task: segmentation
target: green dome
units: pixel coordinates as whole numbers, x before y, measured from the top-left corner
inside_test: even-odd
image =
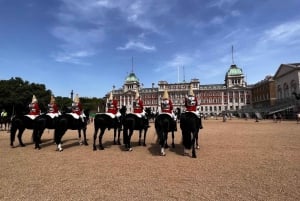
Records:
[[[230,69],[227,71],[227,75],[229,76],[233,76],[242,75],[243,74],[242,69],[239,68],[235,65],[231,65]]]
[[[139,82],[139,80],[136,75],[132,72],[133,73],[131,73],[126,77],[125,82]]]

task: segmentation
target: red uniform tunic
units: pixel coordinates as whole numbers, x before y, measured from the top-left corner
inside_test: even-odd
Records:
[[[58,107],[56,103],[52,103],[48,104],[48,113],[58,113]]]
[[[164,112],[169,113],[171,114],[173,110],[173,104],[171,100],[172,99],[164,99],[161,104],[161,111]]]
[[[80,115],[82,114],[82,107],[81,103],[72,103],[72,112],[77,114]]]
[[[188,98],[185,98],[185,103],[186,111],[196,111],[197,109],[198,104],[197,99],[197,98],[193,96],[189,96]]]
[[[38,103],[33,103],[29,104],[29,106],[30,110],[29,115],[40,115],[40,109]]]
[[[140,99],[136,100],[133,104],[133,112],[136,113],[142,113],[143,111],[143,101]]]
[[[107,105],[107,109],[108,107],[107,112],[108,113],[117,114],[118,110],[118,101],[116,100],[112,100],[114,101],[110,101]]]

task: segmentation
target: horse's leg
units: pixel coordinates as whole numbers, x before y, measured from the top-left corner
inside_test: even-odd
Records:
[[[78,140],[80,145],[82,145],[81,134],[81,129],[78,129]]]
[[[144,133],[143,146],[146,146],[146,137],[147,129],[148,128],[144,129]]]
[[[62,144],[61,140],[63,135],[66,131],[67,130],[55,130],[55,135],[54,133],[55,137],[55,142],[57,146],[57,149],[56,150],[60,152],[63,151]]]
[[[34,129],[33,134],[35,145],[35,149],[39,149],[37,150],[41,149],[40,146],[41,139],[40,132],[38,130]]]
[[[172,148],[175,148],[174,137],[174,131],[170,132],[172,133]]]
[[[162,156],[165,156],[166,155],[165,150],[167,144],[167,140],[166,140],[164,131],[163,131],[159,134],[160,140],[160,144],[159,142],[161,149],[160,155]]]
[[[17,131],[18,130],[14,127],[11,128],[10,137],[10,146],[13,147],[15,146],[13,144],[15,140],[15,136]]]
[[[141,142],[142,134],[142,130],[139,130],[139,138],[138,145],[141,146]]]
[[[195,148],[195,144],[197,133],[193,133],[192,136],[192,158],[196,158],[197,157],[196,154]]]
[[[87,128],[86,127],[84,128],[83,129],[84,142],[83,142],[85,146],[88,146],[88,144],[86,136],[86,132]]]
[[[163,137],[163,144],[164,148],[167,148],[165,149],[169,148],[168,141],[168,132],[167,131],[162,133],[164,134],[162,135]]]
[[[117,144],[116,139],[117,132],[117,128],[115,126],[114,131],[114,137],[113,144],[116,145]]]
[[[96,145],[97,134],[99,129],[100,128],[95,128],[94,134],[93,137],[93,150],[96,151],[97,150]]]
[[[101,129],[99,137],[99,148],[100,150],[104,150],[103,144],[102,143],[102,139],[105,131],[105,127],[104,129]]]
[[[121,145],[120,139],[121,129],[123,128],[119,128],[118,131],[118,135],[117,144],[120,145]]]
[[[17,138],[18,136],[19,143],[23,148],[25,145],[22,141],[22,136],[25,129],[26,128],[21,128],[20,130],[19,128],[19,132]]]
[[[128,151],[132,151],[133,150],[131,146],[131,138],[133,134],[134,130],[130,130],[129,133],[127,145],[128,150],[127,148]]]

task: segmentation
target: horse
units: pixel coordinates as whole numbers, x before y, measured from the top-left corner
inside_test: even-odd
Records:
[[[41,137],[45,129],[55,129],[56,127],[56,125],[59,115],[53,116],[54,117],[49,116],[52,114],[48,114],[44,113],[35,118],[34,122],[35,122],[34,132],[33,133],[34,135],[35,149],[41,149],[40,145],[41,141]],[[53,139],[55,138],[54,136]]]
[[[172,134],[172,148],[175,148],[174,137],[174,132],[176,129],[176,121],[169,115],[171,114],[163,113],[157,116],[155,120],[155,126],[156,132],[159,138],[159,142],[161,149],[161,156],[165,156],[166,154],[164,150],[164,149],[169,147],[167,141],[168,137],[168,133],[171,132]]]
[[[182,131],[182,143],[184,147],[184,155],[187,155],[186,149],[192,149],[192,158],[197,158],[195,148],[199,149],[198,141],[198,137],[199,129],[203,128],[202,127],[201,120],[197,115],[192,112],[186,112],[181,114],[180,125],[180,127]]]
[[[7,116],[1,116],[0,119],[1,130],[5,130],[3,131],[9,130],[11,123],[11,117]]]
[[[150,122],[151,119],[154,123],[156,116],[157,118],[157,114],[153,112],[151,108],[150,107],[146,107],[145,110],[146,115]]]
[[[89,121],[89,112],[88,110],[84,110],[85,117],[82,119],[80,116],[78,119],[74,117],[73,116],[71,113],[64,113],[58,117],[55,128],[54,133],[54,139],[57,146],[57,151],[63,151],[61,140],[63,136],[66,132],[68,129],[73,130],[78,130],[79,138],[79,143],[80,145],[83,144],[87,146],[88,145],[87,141],[86,136],[87,125]],[[83,143],[81,140],[81,131],[82,129],[84,138]]]
[[[33,119],[26,115],[17,115],[13,117],[11,121],[10,136],[10,146],[13,147],[14,147],[15,136],[17,131],[18,131],[18,135],[17,136],[21,147],[24,147],[25,145],[22,140],[22,136],[25,129],[28,129],[33,130],[33,135],[31,136],[34,136],[34,129],[35,123],[34,119]]]
[[[146,146],[146,136],[147,132],[149,125],[148,127],[149,122],[148,119],[145,119],[141,117],[136,114],[132,113],[128,113],[125,117],[123,123],[123,142],[127,151],[131,151],[133,150],[131,146],[131,139],[134,130],[138,130],[139,132],[139,145],[142,145],[141,139],[142,133],[142,131],[144,131],[144,135],[143,146]]]
[[[97,150],[96,145],[96,140],[99,129],[100,129],[99,142],[99,148],[100,150],[104,150],[103,143],[102,145],[102,140],[104,133],[106,129],[110,130],[112,127],[114,130],[114,139],[113,141],[114,145],[119,144],[117,145],[121,145],[120,138],[120,134],[122,129],[122,125],[123,119],[126,114],[126,106],[124,106],[119,110],[121,114],[121,115],[118,119],[117,117],[113,118],[108,114],[106,113],[99,113],[95,115],[94,122],[94,136],[93,149],[94,151]],[[118,137],[116,142],[116,137],[118,131]]]

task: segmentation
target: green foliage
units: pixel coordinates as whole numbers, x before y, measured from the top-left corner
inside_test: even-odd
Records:
[[[38,100],[39,105],[42,112],[46,112],[48,103],[50,102],[50,98],[53,91],[45,88],[47,87],[43,84],[31,83],[27,81],[22,80],[22,78],[17,77],[7,80],[0,80],[0,110],[4,109],[10,114],[14,113],[15,108],[23,108],[24,111],[27,108],[29,103],[31,103],[33,94]],[[84,109],[89,110],[94,113],[98,111],[99,106],[100,111],[104,111],[103,105],[105,105],[105,100],[97,98],[89,98],[79,97]],[[58,105],[60,109],[66,108],[71,106],[72,101],[69,97],[65,97],[57,96],[55,98]]]

